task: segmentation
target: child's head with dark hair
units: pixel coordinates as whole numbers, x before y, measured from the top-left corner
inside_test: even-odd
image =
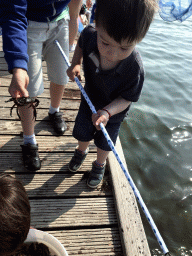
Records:
[[[22,245],[26,238],[28,234],[30,227],[30,206],[27,194],[21,182],[15,178],[10,175],[4,174],[0,176],[0,256],[9,255],[18,249]]]
[[[106,69],[110,69],[114,68],[123,60],[129,57],[132,53],[137,43],[139,43],[144,37],[147,32],[152,21],[155,13],[156,7],[156,0],[96,0],[96,6],[95,19],[97,34],[97,44],[100,55],[101,68]]]
[[[129,43],[135,42],[137,43],[142,40],[145,36],[153,19],[155,12],[157,8],[157,4],[156,0],[96,0],[96,7],[95,18],[96,26],[99,27],[101,26],[108,34],[112,38],[119,43],[123,40],[128,40]]]

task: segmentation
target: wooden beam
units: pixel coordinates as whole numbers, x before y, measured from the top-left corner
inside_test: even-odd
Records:
[[[122,241],[123,248],[124,252],[124,255],[129,256],[136,256],[143,255],[147,256],[151,255],[141,219],[135,196],[130,185],[125,176],[113,152],[110,152],[108,159],[109,165],[111,172],[115,202],[116,202],[116,206],[117,214],[119,222],[119,229]],[[117,153],[118,152],[122,162],[127,166],[126,163],[121,145],[119,138],[118,138],[116,146]]]

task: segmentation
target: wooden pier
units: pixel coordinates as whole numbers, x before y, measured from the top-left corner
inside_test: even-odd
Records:
[[[49,233],[53,235],[63,244],[69,255],[108,256],[126,256],[151,255],[149,249],[135,197],[117,161],[112,153],[109,154],[106,173],[102,184],[95,190],[89,188],[86,184],[87,173],[91,168],[92,163],[96,157],[96,148],[92,142],[89,153],[81,169],[76,174],[71,174],[68,170],[68,163],[72,156],[76,146],[76,141],[72,136],[73,126],[80,102],[80,92],[76,84],[71,81],[67,84],[60,109],[67,124],[68,128],[63,136],[57,136],[54,132],[49,122],[48,115],[48,111],[50,102],[49,87],[49,83],[46,72],[46,63],[43,62],[45,92],[39,98],[40,102],[37,112],[37,119],[35,127],[35,132],[42,164],[41,170],[34,172],[27,171],[23,166],[20,143],[21,145],[23,141],[21,124],[14,108],[11,118],[10,113],[10,109],[13,104],[9,102],[5,103],[10,97],[8,90],[12,77],[8,72],[2,49],[2,39],[0,35],[0,152],[0,173],[5,172],[14,175],[23,182],[29,197],[31,208],[31,226]],[[117,150],[125,162],[120,142],[118,139],[117,146]]]

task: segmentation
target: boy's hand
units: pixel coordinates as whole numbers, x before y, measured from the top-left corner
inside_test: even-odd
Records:
[[[96,128],[97,130],[101,130],[100,125],[99,127],[100,123],[103,123],[104,126],[106,126],[109,119],[109,116],[107,112],[102,110],[98,110],[97,113],[98,114],[93,114],[92,116],[92,120],[93,124]]]
[[[67,70],[67,74],[72,81],[74,81],[75,77],[77,77],[81,82],[80,69],[81,66],[80,65],[76,65],[74,66],[70,66]]]

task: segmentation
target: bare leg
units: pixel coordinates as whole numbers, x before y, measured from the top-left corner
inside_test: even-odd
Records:
[[[64,91],[64,87],[63,85],[59,85],[52,82],[50,84],[50,92],[51,102],[51,106],[54,108],[58,108],[60,105],[63,95]]]
[[[79,144],[78,149],[85,152],[88,147],[90,142],[89,141],[87,142],[78,141],[78,146]]]
[[[72,45],[74,42],[77,35],[78,29],[78,18],[74,19],[70,19],[69,26],[69,32],[70,30],[69,35],[69,45]]]
[[[102,165],[103,164],[104,164],[110,151],[105,151],[99,148],[97,148],[97,162]]]
[[[59,85],[52,82],[51,81],[50,86],[51,106],[54,108],[59,108],[63,95],[64,91],[64,87],[63,85]],[[49,111],[49,117],[55,131],[58,135],[63,135],[67,128],[67,126],[62,117],[62,113],[57,111],[53,112],[55,113],[50,113]]]
[[[78,18],[82,3],[82,0],[70,0],[72,1],[68,4],[69,8],[70,19],[69,24],[69,45],[72,45],[74,42],[77,35],[78,29]]]
[[[34,128],[35,120],[33,112],[33,108],[28,105],[26,106],[19,107],[19,113],[21,118],[21,122],[23,130],[23,134],[26,135],[33,135],[34,133]]]
[[[27,145],[21,145],[23,158],[24,165],[27,169],[32,171],[39,170],[41,167],[41,163],[38,152],[38,145],[29,143],[25,144]],[[21,119],[22,126],[24,135],[28,135],[27,136],[35,134],[34,133],[34,128],[35,120],[34,116],[33,109],[32,107],[28,107],[31,105],[29,105],[25,106],[19,107],[19,112]]]

